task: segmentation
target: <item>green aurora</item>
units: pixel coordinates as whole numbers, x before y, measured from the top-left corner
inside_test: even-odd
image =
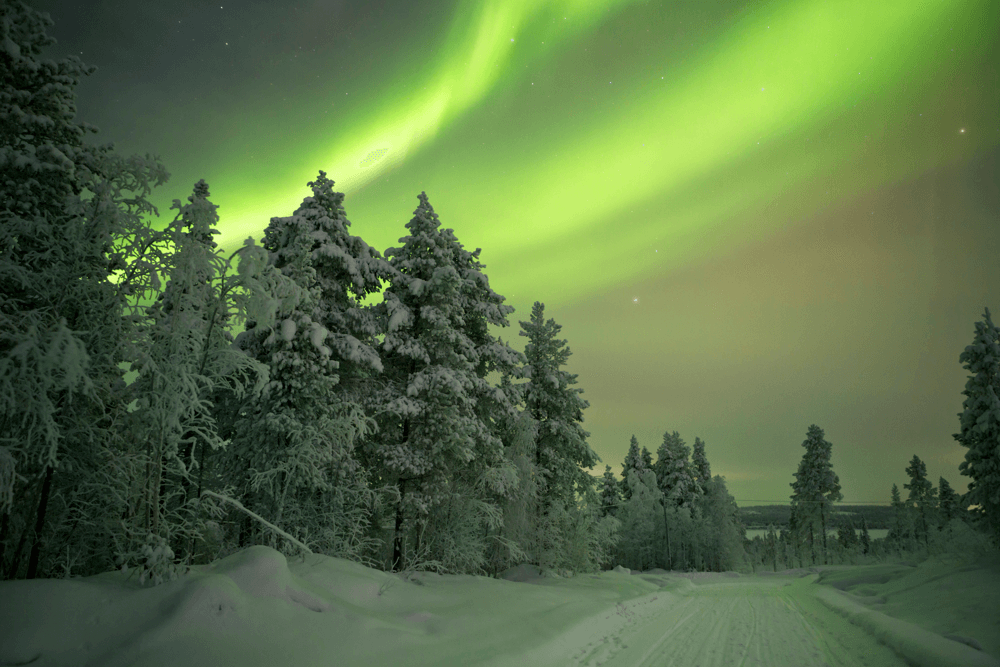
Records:
[[[197,179],[206,178],[221,217],[221,245],[231,252],[249,235],[259,240],[270,217],[293,213],[320,168],[336,181],[354,232],[380,251],[397,244],[422,192],[467,249],[481,246],[491,285],[515,307],[511,328],[495,332],[521,350],[518,322],[541,300],[573,350],[570,366],[591,404],[584,422],[592,446],[617,475],[632,433],[654,453],[666,429],[705,440],[710,461],[740,503],[786,502],[808,425],[824,427],[847,502],[888,502],[889,486],[907,481],[903,470],[914,453],[961,492],[967,487],[957,468],[966,451],[954,442],[966,374],[957,361],[986,305],[1000,312],[998,156],[1000,141],[1000,3],[949,0],[753,2],[668,2],[649,0],[455,0],[423,3],[381,2],[363,10],[332,2],[266,7],[225,3],[210,10],[167,2],[102,21],[101,10],[80,24],[67,4],[38,2],[55,20],[55,53],[77,53],[101,69],[80,86],[79,117],[100,127],[99,141],[116,141],[121,154],[157,152],[173,176],[153,197],[166,221],[172,199],[185,199]],[[143,65],[123,64],[147,47]],[[131,32],[111,49],[107,38]]]

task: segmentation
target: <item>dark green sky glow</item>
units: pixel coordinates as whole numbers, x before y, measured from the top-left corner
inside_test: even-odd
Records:
[[[957,468],[966,451],[954,441],[966,375],[958,360],[986,306],[1000,314],[1000,78],[1000,4],[987,0],[862,0],[766,2],[619,0],[280,1],[132,2],[36,2],[55,19],[53,57],[73,53],[100,69],[79,87],[79,117],[101,128],[97,141],[115,141],[121,153],[158,153],[173,176],[154,196],[165,224],[171,199],[185,199],[197,179],[206,178],[221,217],[222,245],[233,250],[249,235],[259,239],[270,217],[292,214],[320,168],[337,182],[354,232],[380,251],[397,244],[422,192],[467,249],[481,248],[492,287],[517,309],[502,337],[523,350],[517,320],[528,318],[535,299],[559,322],[574,354],[569,363],[592,406],[584,414],[591,445],[618,475],[632,433],[653,452],[668,429],[705,440],[710,461],[741,505],[787,501],[809,424],[825,429],[846,502],[885,502],[914,453],[927,461],[929,475],[966,490]]]

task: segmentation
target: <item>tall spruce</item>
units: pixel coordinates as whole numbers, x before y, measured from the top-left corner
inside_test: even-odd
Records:
[[[650,451],[644,446],[641,451],[641,457],[645,469],[649,470],[653,469],[652,455]]]
[[[632,489],[629,482],[629,472],[633,470],[640,472],[645,469],[641,456],[640,450],[636,436],[633,433],[626,456],[623,462],[622,481],[622,495],[624,500],[629,500],[632,495]]]
[[[944,529],[953,518],[959,515],[958,501],[960,500],[958,496],[945,478],[939,477],[939,528]]]
[[[693,507],[696,499],[700,495],[701,489],[694,477],[694,472],[689,461],[690,451],[677,431],[664,433],[663,441],[657,451],[657,460],[653,467],[659,487],[667,499],[675,506],[688,508]]]
[[[386,333],[380,348],[386,382],[377,398],[379,437],[365,445],[397,491],[391,568],[404,567],[404,534],[408,528],[426,527],[432,508],[454,497],[453,479],[474,460],[499,461],[503,459],[503,443],[477,413],[479,395],[488,391],[501,392],[479,375],[481,351],[463,330],[466,315],[478,307],[468,299],[478,277],[462,277],[456,262],[465,252],[450,229],[443,230],[426,194],[422,192],[413,218],[406,226],[411,233],[400,239],[402,246],[385,251],[394,273],[379,310]],[[499,528],[501,509],[474,498],[463,498],[462,519]],[[422,532],[418,530],[415,552],[419,552]],[[454,548],[470,548],[458,542]]]
[[[584,491],[589,484],[589,474],[583,469],[593,467],[600,459],[587,443],[589,433],[582,428],[583,412],[590,404],[580,396],[584,390],[571,386],[577,383],[577,375],[560,369],[566,364],[571,353],[566,341],[556,338],[562,327],[552,319],[544,320],[544,303],[534,302],[530,321],[520,321],[520,335],[529,338],[525,346],[526,368],[530,381],[524,389],[525,410],[539,423],[536,460],[539,469],[543,471],[547,505],[557,503],[565,507],[575,505],[575,493]]]
[[[616,516],[617,509],[621,501],[621,496],[620,485],[613,473],[610,465],[606,465],[606,469],[599,483],[600,492],[601,516]]]
[[[380,331],[375,308],[363,305],[365,299],[381,291],[393,274],[392,268],[377,250],[371,247],[361,238],[350,233],[352,224],[347,218],[343,203],[345,194],[333,190],[334,183],[321,169],[316,179],[307,184],[313,191],[290,217],[271,218],[263,243],[276,267],[287,273],[300,263],[307,262],[313,269],[310,286],[319,290],[314,302],[316,322],[327,329],[326,345],[331,349],[331,359],[337,362],[338,392],[347,392],[349,399],[358,400],[363,392],[360,385],[366,380],[379,377],[383,367],[377,349]]]
[[[867,555],[871,547],[871,539],[869,533],[865,516],[862,514],[861,522],[861,526],[859,540],[860,546],[861,544],[862,553]]]
[[[913,537],[912,526],[912,520],[910,509],[902,499],[897,485],[893,484],[891,491],[891,506],[893,509],[893,524],[887,536],[887,542],[891,542],[895,544],[898,552],[901,552],[904,545],[908,547],[912,546],[911,541]]]
[[[814,424],[809,427],[806,440],[801,444],[806,450],[800,463],[798,471],[794,474],[797,482],[792,483],[793,490],[792,501],[799,509],[799,515],[808,528],[812,558],[815,565],[815,520],[819,518],[824,554],[824,564],[827,558],[826,519],[832,503],[842,499],[838,477],[832,470],[831,456],[832,444],[824,440],[824,431]]]
[[[327,555],[356,556],[361,545],[353,539],[367,520],[362,509],[372,503],[354,445],[373,427],[360,406],[336,390],[344,372],[356,376],[382,370],[381,361],[369,344],[374,342],[375,320],[358,302],[391,271],[387,263],[358,238],[349,236],[341,205],[343,194],[332,192],[332,183],[321,170],[317,179],[307,184],[313,191],[290,217],[272,217],[263,239],[269,263],[300,288],[301,297],[273,327],[251,322],[237,340],[239,348],[270,368],[270,380],[262,394],[246,404],[232,436],[231,461],[239,464],[234,481],[243,490],[244,504],[294,532],[311,531]],[[271,546],[277,546],[276,534],[270,533]],[[241,531],[250,529],[246,517]]]
[[[909,484],[904,484],[904,489],[909,490],[908,501],[916,511],[917,521],[917,538],[923,538],[926,547],[928,543],[928,529],[931,522],[930,513],[934,510],[936,491],[927,477],[926,464],[915,454],[906,469],[907,474],[911,480]]]
[[[964,391],[963,412],[958,414],[962,431],[952,436],[967,450],[964,461],[959,465],[960,473],[972,479],[962,507],[978,505],[994,544],[1000,548],[1000,329],[992,323],[990,311],[986,308],[983,321],[976,323],[974,341],[958,356],[963,368],[971,372]]]
[[[710,465],[705,452],[705,443],[696,437],[693,448],[692,463],[695,480],[703,496],[707,493],[708,485],[712,478]]]

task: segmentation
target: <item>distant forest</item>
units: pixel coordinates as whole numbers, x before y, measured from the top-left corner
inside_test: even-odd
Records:
[[[891,528],[894,509],[890,506],[852,505],[837,505],[828,520],[828,528],[840,528],[849,518],[853,521],[855,528],[860,528],[861,517],[864,516],[869,529],[887,529]],[[792,505],[777,505],[740,507],[737,514],[744,527],[748,529],[767,528],[769,524],[773,524],[776,529],[788,528],[792,507]]]

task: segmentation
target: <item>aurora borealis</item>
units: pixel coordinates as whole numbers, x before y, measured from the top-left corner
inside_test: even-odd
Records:
[[[969,481],[957,471],[965,452],[955,441],[966,373],[957,361],[987,306],[1000,319],[1000,77],[1000,4],[986,0],[859,0],[758,2],[630,0],[484,0],[257,2],[115,2],[34,2],[56,22],[48,31],[60,41],[44,57],[74,54],[100,69],[78,87],[78,117],[102,130],[93,141],[115,141],[121,154],[158,153],[173,177],[153,195],[165,225],[172,199],[185,200],[196,180],[206,179],[221,217],[221,245],[234,250],[248,235],[259,239],[270,217],[292,214],[320,168],[336,181],[355,234],[383,252],[404,235],[421,191],[467,249],[480,248],[492,287],[517,309],[502,337],[523,350],[517,320],[528,320],[533,301],[543,301],[573,352],[569,365],[591,406],[584,414],[591,446],[618,475],[632,433],[654,453],[666,430],[704,439],[709,459],[740,504],[786,503],[808,425],[824,428],[847,502],[888,502],[890,486],[908,481],[903,469],[915,453],[927,462],[930,480],[943,476],[961,493]]]

